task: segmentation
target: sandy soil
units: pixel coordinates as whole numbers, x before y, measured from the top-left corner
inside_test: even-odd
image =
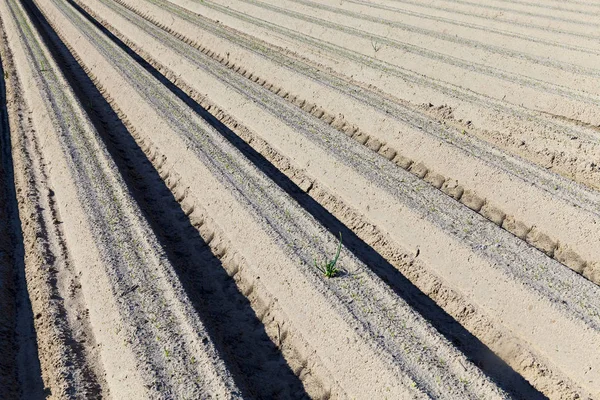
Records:
[[[409,0],[344,1],[275,0],[7,0],[0,4],[2,43],[0,206],[0,282],[1,330],[0,397],[13,398],[594,398],[600,394],[600,243],[600,189],[598,100],[599,7],[591,3],[561,2],[435,0],[426,4]],[[338,276],[326,279],[314,264],[334,257],[341,236]]]

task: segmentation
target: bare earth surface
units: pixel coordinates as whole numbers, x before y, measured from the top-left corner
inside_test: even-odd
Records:
[[[0,399],[416,399],[592,399],[600,397],[600,3],[577,1],[457,0],[0,0]],[[329,279],[316,267],[334,258],[341,239],[337,272]]]

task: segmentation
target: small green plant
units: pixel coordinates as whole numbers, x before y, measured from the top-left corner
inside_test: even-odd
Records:
[[[371,41],[372,47],[374,50],[376,54],[380,49],[381,47],[381,44],[375,41]]]
[[[337,252],[334,258],[328,261],[324,261],[320,266],[315,259],[314,261],[315,267],[321,272],[328,278],[335,277],[341,270],[335,266],[337,262],[341,251],[342,241],[342,235],[340,231],[340,235],[339,242]]]

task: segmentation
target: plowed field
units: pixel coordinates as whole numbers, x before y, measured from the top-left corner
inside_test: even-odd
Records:
[[[419,398],[454,399],[600,399],[600,4],[592,1],[449,0],[0,0],[0,399],[414,399]]]

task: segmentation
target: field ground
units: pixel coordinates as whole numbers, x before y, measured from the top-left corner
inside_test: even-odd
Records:
[[[600,4],[583,0],[429,0],[0,0],[0,399],[115,399],[298,398],[330,399],[471,398],[600,399]],[[341,242],[336,275],[328,279],[317,267],[334,258]]]

